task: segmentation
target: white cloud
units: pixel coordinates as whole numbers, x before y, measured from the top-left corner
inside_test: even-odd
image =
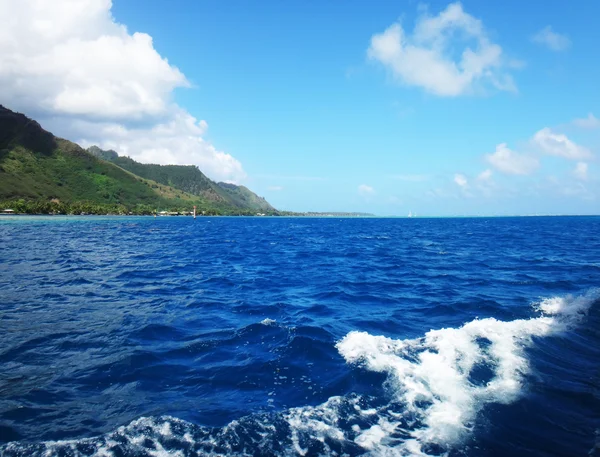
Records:
[[[532,143],[540,149],[543,153],[561,157],[572,160],[577,160],[592,158],[592,153],[586,148],[575,143],[569,139],[566,135],[555,133],[549,128],[544,128],[536,133],[532,139]]]
[[[580,118],[573,120],[573,124],[578,127],[588,129],[595,129],[600,128],[600,119],[597,118],[590,112],[586,118]]]
[[[208,126],[205,121],[199,121],[184,110],[180,109],[175,111],[170,120],[147,127],[129,127],[117,123],[101,122],[90,123],[83,121],[79,121],[74,124],[76,129],[72,134],[79,134],[81,139],[79,141],[83,146],[98,145],[102,148],[115,150],[122,155],[127,155],[143,163],[174,164],[184,165],[189,164],[197,165],[201,171],[216,180],[237,183],[244,180],[246,175],[240,162],[229,154],[218,150],[211,144],[202,138]]]
[[[486,169],[477,176],[477,180],[481,182],[489,181],[492,177],[493,172],[489,169]]]
[[[525,145],[526,149],[523,153],[516,152],[508,148],[506,143],[498,144],[494,153],[485,155],[486,161],[499,171],[506,174],[521,175],[528,175],[537,169],[540,164],[540,156],[549,155],[561,157],[565,159],[579,161],[572,174],[580,180],[587,180],[587,164],[582,161],[594,157],[590,150],[573,142],[566,135],[554,132],[549,128],[544,128],[536,132],[533,136]],[[488,169],[481,173],[477,179],[480,183],[491,180],[492,171]]]
[[[551,50],[556,51],[561,51],[565,50],[570,47],[571,43],[570,39],[566,35],[554,32],[551,26],[547,26],[532,36],[532,41],[538,44],[544,45]]]
[[[522,175],[526,175],[531,173],[540,165],[536,158],[513,151],[507,147],[506,143],[503,143],[496,146],[496,149],[494,153],[485,155],[486,159],[493,167],[502,172],[507,174]]]
[[[493,173],[491,169],[486,169],[479,174],[476,178],[476,188],[479,193],[485,197],[491,197],[498,194],[499,187],[493,178]],[[506,192],[502,192],[503,195],[506,196]]]
[[[575,167],[575,168],[572,173],[578,179],[584,181],[586,181],[588,177],[588,164],[584,162],[578,162]]]
[[[465,12],[460,3],[452,3],[436,17],[424,16],[418,19],[412,34],[407,34],[399,23],[395,23],[382,33],[373,36],[368,51],[368,56],[386,66],[398,80],[407,85],[422,87],[427,91],[440,96],[458,96],[472,91],[476,83],[486,83],[502,90],[515,90],[511,76],[502,72],[504,65],[501,47],[489,41],[481,21]],[[451,54],[460,47],[461,52],[459,59]]]
[[[358,186],[358,194],[364,197],[368,197],[371,196],[375,194],[375,190],[372,187],[365,184],[363,184]]]
[[[459,187],[463,188],[467,188],[468,186],[468,182],[466,177],[462,174],[455,174],[454,177],[454,181]]]
[[[142,33],[129,34],[125,26],[115,23],[110,12],[111,2],[107,0],[59,0],[48,2],[29,0],[18,1],[0,0],[0,16],[11,20],[4,21],[0,37],[0,97],[9,106],[17,105],[36,111],[113,119],[117,118],[126,119],[163,115],[169,110],[171,92],[176,88],[188,85],[185,76],[157,53],[149,35]]]
[[[214,179],[239,180],[244,176],[241,164],[230,155],[219,151],[202,138],[206,126],[173,102],[172,95],[176,88],[190,86],[185,76],[154,49],[152,38],[144,33],[130,33],[125,26],[116,22],[111,16],[111,0],[55,0],[51,2],[32,0],[0,0],[0,17],[5,18],[0,33],[0,100],[9,108],[18,110],[54,125],[58,134],[78,132],[77,140],[87,143],[95,142],[105,146],[111,145],[119,152],[140,160],[162,163],[195,164]]]

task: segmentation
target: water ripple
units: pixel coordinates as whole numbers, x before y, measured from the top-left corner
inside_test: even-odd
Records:
[[[544,298],[583,294],[600,285],[600,218],[400,219],[192,218],[17,217],[0,221],[0,443],[17,442],[0,448],[1,455],[137,455],[207,455],[211,452],[242,455],[358,454],[390,448],[400,456],[424,426],[425,399],[410,412],[404,397],[394,394],[395,371],[389,367],[374,371],[350,365],[335,345],[356,331],[421,348],[419,353],[406,352],[398,363],[417,363],[426,333],[435,328],[458,332],[463,326],[491,317],[510,326],[510,322],[539,322],[532,304]],[[522,372],[520,401],[470,407],[473,414],[463,425],[473,432],[453,444],[421,441],[421,451],[434,455],[583,455],[596,446],[595,430],[600,429],[600,351],[598,305],[593,305],[584,321],[569,330],[568,337],[532,335],[522,350],[531,370]],[[495,377],[495,366],[480,362],[467,379],[481,390]],[[487,357],[487,346],[478,339],[482,353],[476,356]],[[48,440],[72,440],[49,445]]]

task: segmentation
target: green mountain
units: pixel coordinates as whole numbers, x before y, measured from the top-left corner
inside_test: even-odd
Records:
[[[248,207],[256,209],[258,211],[273,211],[274,209],[264,198],[257,195],[245,186],[239,186],[234,184],[222,182],[218,182],[217,184],[226,194],[228,199],[235,205],[239,207]]]
[[[190,211],[193,205],[208,214],[256,214],[255,207],[241,206],[218,196],[210,199],[211,188],[206,193],[198,192],[191,193],[176,187],[169,181],[165,184],[145,176],[138,176],[133,172],[104,159],[100,159],[74,143],[57,137],[46,131],[36,122],[23,115],[12,111],[0,105],[0,209],[11,208],[18,212],[45,213],[134,213],[149,214],[157,209],[173,211]],[[104,157],[109,160],[115,156],[120,159],[117,154],[107,151]],[[188,177],[189,181],[194,181],[193,177]]]
[[[96,146],[88,147],[88,152],[99,158],[114,163],[123,169],[141,177],[152,180],[158,183],[178,189],[195,196],[201,197],[216,204],[227,205],[242,209],[249,209],[259,212],[272,212],[276,211],[264,198],[260,197],[244,186],[220,182],[216,183],[203,174],[196,165],[168,165],[146,164],[140,163],[128,157],[120,156],[114,150],[103,150]]]

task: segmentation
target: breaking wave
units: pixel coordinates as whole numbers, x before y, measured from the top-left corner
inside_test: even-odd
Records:
[[[293,408],[277,413],[254,414],[233,421],[224,427],[204,427],[169,416],[142,417],[101,437],[37,443],[13,442],[0,447],[2,456],[95,456],[99,457],[142,456],[167,457],[236,455],[241,456],[343,455],[404,456],[446,455],[472,432],[483,409],[489,404],[508,404],[518,399],[525,389],[526,378],[530,370],[527,349],[536,343],[536,339],[569,331],[585,317],[591,305],[600,299],[600,290],[595,289],[583,295],[548,298],[534,304],[535,318],[506,321],[489,318],[473,320],[457,328],[446,328],[428,331],[422,338],[398,340],[353,330],[335,345],[342,357],[360,374],[369,371],[384,374],[384,397],[353,394],[332,397],[320,405]],[[267,319],[262,324],[271,325],[275,322]]]

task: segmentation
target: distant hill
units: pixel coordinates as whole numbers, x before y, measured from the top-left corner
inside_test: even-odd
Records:
[[[172,167],[188,170],[188,175],[182,172],[175,175],[183,181],[187,180],[199,187],[193,193],[174,186],[172,182],[159,173],[155,176],[157,180],[144,176],[139,176],[133,171],[111,162],[117,159],[127,159],[146,175],[150,168],[126,158],[121,158],[113,151],[105,151],[101,159],[72,142],[56,137],[42,128],[37,122],[0,105],[0,206],[13,208],[18,212],[46,213],[50,212],[69,213],[151,213],[157,209],[175,211],[190,211],[193,205],[208,214],[256,214],[255,206],[241,206],[220,195],[222,188],[209,180],[195,167]],[[196,179],[201,175],[206,182]],[[203,185],[206,192],[201,191]]]
[[[245,186],[240,186],[229,183],[219,182],[218,185],[223,191],[225,191],[230,201],[238,207],[250,207],[260,211],[273,211],[274,209],[264,198],[257,195]]]
[[[92,146],[86,150],[88,151],[88,152],[97,157],[103,160],[109,161],[113,161],[119,157],[118,153],[112,150],[103,150],[96,146]]]
[[[264,198],[260,197],[245,187],[221,182],[217,183],[211,180],[200,171],[198,167],[191,165],[170,165],[144,164],[134,160],[129,157],[121,156],[113,150],[103,150],[96,146],[88,147],[88,152],[101,159],[111,162],[136,175],[185,192],[219,204],[230,205],[237,208],[254,210],[260,212],[271,212],[276,211]]]

